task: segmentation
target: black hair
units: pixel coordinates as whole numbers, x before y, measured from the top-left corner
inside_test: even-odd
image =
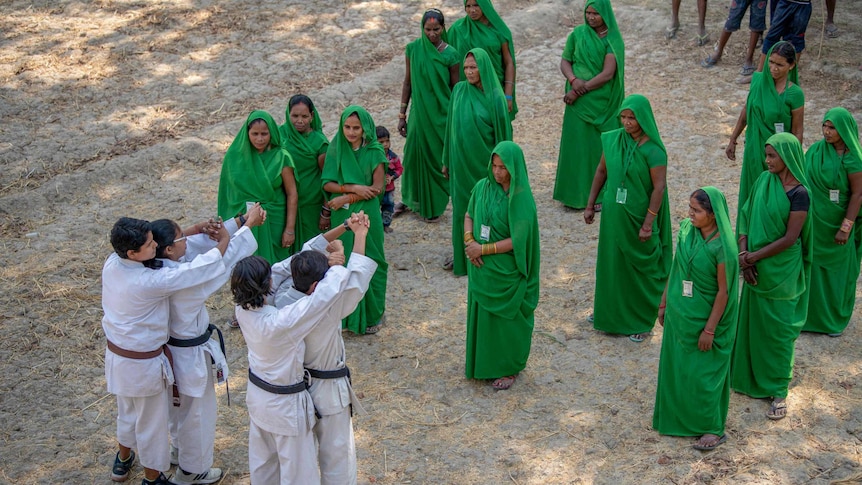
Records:
[[[268,128],[268,125],[265,119],[261,118],[256,118],[247,124],[247,132],[251,130],[249,129],[255,124],[259,122],[266,124]]]
[[[438,21],[438,22],[445,30],[445,21],[443,13],[439,9],[431,8],[426,11],[423,15],[421,24],[423,28],[428,19],[432,18]]]
[[[168,219],[159,219],[151,223],[151,230],[155,241],[158,245],[156,253],[156,258],[160,258],[164,259],[168,257],[165,252],[168,247],[173,245],[176,238],[177,231],[182,229],[177,223]]]
[[[259,256],[249,256],[239,261],[232,271],[230,282],[234,302],[246,310],[263,306],[267,295],[271,294],[271,267],[265,259]]]
[[[314,105],[312,101],[308,96],[302,94],[298,94],[291,97],[288,103],[288,111],[290,111],[295,105],[299,104],[303,104],[307,106],[310,112],[314,112]]]
[[[377,139],[386,138],[390,138],[390,133],[387,128],[381,125],[380,125],[376,127],[376,135]]]
[[[303,293],[307,293],[313,284],[323,279],[329,267],[327,258],[324,254],[314,251],[303,251],[293,256],[290,263],[291,274],[293,278],[295,289]]]
[[[784,58],[788,63],[792,65],[796,63],[797,54],[794,46],[789,42],[781,41],[776,43],[772,51],[773,54],[777,54]]]
[[[694,198],[709,215],[714,215],[714,212],[711,201],[707,193],[702,189],[697,189],[691,194],[691,198]]]
[[[110,234],[110,241],[113,248],[120,258],[128,259],[128,251],[139,251],[146,242],[148,238],[148,234],[151,230],[149,221],[125,217],[121,217],[114,225]]]

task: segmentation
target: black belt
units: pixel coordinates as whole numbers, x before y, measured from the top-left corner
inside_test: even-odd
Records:
[[[284,386],[271,384],[265,381],[253,373],[249,368],[248,373],[249,381],[256,385],[258,387],[270,393],[283,395],[299,393],[306,390],[308,386],[304,380],[292,385]]]
[[[213,324],[209,324],[207,330],[200,336],[190,339],[181,339],[170,337],[167,344],[172,346],[184,348],[199,346],[209,341],[214,330],[217,332],[220,348],[224,357],[226,357],[225,345],[223,335],[220,329]],[[226,380],[227,402],[230,407],[230,400],[229,387]],[[221,378],[221,369],[219,369],[219,378]],[[210,360],[214,362],[214,358]]]
[[[339,369],[333,370],[319,370],[308,368],[305,369],[312,378],[321,379],[334,379],[344,377],[350,378],[351,374],[349,369],[346,365],[345,367]]]

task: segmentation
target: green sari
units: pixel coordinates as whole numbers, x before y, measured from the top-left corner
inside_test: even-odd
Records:
[[[807,313],[812,253],[812,216],[805,220],[799,239],[789,248],[776,255],[756,262],[757,285],[743,284],[737,337],[732,362],[731,387],[738,392],[757,398],[786,398],[792,374],[795,342],[805,322]],[[785,235],[790,211],[790,201],[778,176],[769,172],[763,172],[752,187],[751,196],[742,211],[738,235],[747,235],[749,251],[756,251]],[[804,156],[798,139],[788,132],[770,136],[766,143],[774,148],[795,178],[811,193],[810,186],[802,167]]]
[[[272,264],[287,258],[292,254],[290,247],[282,247],[281,243],[286,221],[286,195],[283,188],[282,171],[284,167],[294,167],[290,154],[282,148],[281,138],[278,126],[270,114],[264,111],[256,110],[251,113],[226,152],[221,170],[218,193],[218,215],[226,220],[246,213],[246,202],[259,202],[268,215],[265,223],[251,229],[258,244],[258,249],[255,254],[262,257]],[[258,153],[249,140],[248,129],[252,122],[260,119],[265,120],[271,136],[270,149],[262,153]]]
[[[410,64],[411,84],[411,99],[403,161],[404,170],[401,179],[402,202],[424,218],[436,218],[444,212],[449,201],[449,182],[442,173],[442,151],[451,93],[449,67],[459,63],[461,54],[452,46],[448,46],[440,53],[422,31],[421,36],[406,46],[406,56]],[[448,43],[445,29],[442,34],[442,40]]]
[[[487,52],[500,85],[504,85],[504,78],[505,74],[502,56],[502,44],[507,43],[510,56],[514,67],[517,72],[513,39],[511,31],[496,11],[490,0],[476,0],[488,22],[488,26],[481,22],[474,21],[467,16],[454,22],[449,31],[450,43],[460,52],[465,53],[476,48],[481,48]],[[518,111],[516,85],[512,85],[512,111],[507,114],[513,121]],[[461,69],[461,81],[467,80]],[[466,7],[466,0],[463,1]]]
[[[568,37],[562,58],[572,63],[573,72],[578,79],[589,80],[602,72],[606,55],[614,55],[617,65],[613,78],[602,86],[576,99],[574,103],[565,107],[553,198],[566,206],[578,209],[586,208],[593,179],[602,154],[601,134],[620,127],[619,119],[616,115],[624,96],[624,79],[625,47],[609,0],[588,0],[584,8],[591,6],[599,12],[608,28],[608,35],[601,39],[587,23],[577,26]],[[572,89],[566,80],[566,92]]]
[[[623,128],[604,133],[602,138],[607,174],[600,223],[596,268],[596,283],[594,299],[594,328],[608,333],[632,335],[651,331],[655,323],[661,298],[672,263],[672,238],[667,193],[665,189],[661,207],[653,222],[653,231],[649,240],[641,242],[638,236],[647,212],[653,187],[649,169],[667,164],[667,154],[657,128],[649,101],[643,95],[633,94],[624,99],[619,111],[631,109],[648,140],[640,146]],[[626,190],[626,203],[616,203],[616,197],[619,187]]]
[[[718,228],[718,237],[705,243],[702,233],[687,218],[681,222],[677,247],[667,287],[666,307],[652,427],[662,434],[678,436],[699,436],[705,434],[724,435],[730,392],[730,365],[738,318],[738,248],[730,222],[728,207],[724,196],[716,187],[704,187],[712,205]],[[728,302],[716,328],[712,348],[704,353],[698,349],[699,338],[709,319],[719,288],[717,280],[719,263],[724,265],[728,297]],[[683,280],[693,281],[692,297],[683,296]]]
[[[842,333],[849,323],[855,304],[857,282],[860,272],[860,258],[862,254],[862,233],[857,223],[852,229],[846,244],[840,246],[833,241],[845,217],[851,193],[848,174],[862,172],[862,151],[860,147],[857,123],[850,112],[839,107],[828,110],[823,121],[832,121],[848,151],[842,156],[838,155],[833,145],[821,140],[810,147],[805,158],[805,171],[811,183],[811,194],[814,210],[808,213],[812,216],[814,247],[808,315],[802,331],[836,334]],[[830,197],[830,190],[838,190],[838,201],[833,201]]]
[[[798,85],[798,66],[795,65],[789,73],[785,90],[781,95],[777,92],[774,81],[766,68],[763,72],[755,72],[751,80],[749,94],[746,103],[746,124],[745,141],[740,179],[739,196],[737,208],[737,222],[740,218],[740,212],[751,192],[752,186],[762,172],[766,170],[764,146],[768,138],[776,133],[776,124],[782,124],[784,132],[791,132],[792,111],[804,106],[804,93]],[[775,43],[766,55],[767,63],[773,51],[780,43]]]
[[[374,120],[361,106],[351,105],[346,108],[342,114],[338,130],[327,151],[325,164],[321,178],[322,186],[329,182],[334,182],[340,185],[349,184],[372,185],[374,170],[383,163],[384,167],[388,164],[382,145],[377,142]],[[380,324],[385,308],[386,290],[388,267],[384,251],[384,237],[380,206],[380,196],[367,200],[360,200],[346,207],[332,210],[331,221],[333,228],[341,224],[353,214],[363,210],[370,220],[370,226],[366,241],[365,255],[375,261],[378,265],[367,292],[353,313],[343,320],[343,327],[357,334],[365,334],[366,328]],[[354,150],[343,134],[343,126],[346,119],[357,112],[362,126],[364,142],[358,150]],[[340,237],[343,243],[346,257],[351,254],[354,242],[354,234],[348,231]],[[340,194],[329,194],[330,199]]]
[[[473,231],[480,244],[512,238],[513,250],[509,252],[483,256],[483,267],[469,266],[468,275],[465,377],[479,379],[491,379],[518,374],[525,367],[530,351],[535,309],[538,303],[540,282],[540,244],[536,205],[530,187],[522,150],[515,142],[503,141],[492,151],[501,158],[511,177],[508,195],[494,177],[490,160],[487,169],[487,178],[481,180],[475,185],[468,210],[474,224]],[[487,240],[481,238],[483,224],[491,229]]]
[[[476,48],[469,52],[476,59],[483,89],[478,88],[466,81],[461,81],[455,86],[450,103],[443,154],[443,165],[448,168],[452,206],[452,243],[454,252],[453,273],[460,276],[466,275],[468,263],[463,250],[464,218],[473,188],[478,181],[487,175],[487,163],[495,146],[503,141],[512,139],[512,130],[503,91],[493,71],[489,57],[483,49]]]
[[[322,130],[322,124],[316,108],[312,109],[312,116],[311,131],[305,134],[299,133],[290,121],[290,107],[286,111],[286,123],[280,127],[280,131],[283,147],[287,150],[294,162],[296,182],[298,193],[298,204],[295,229],[296,237],[291,251],[298,252],[304,243],[321,233],[319,229],[319,216],[322,205],[325,199],[321,186],[321,170],[318,164],[319,155],[326,153],[329,142]]]

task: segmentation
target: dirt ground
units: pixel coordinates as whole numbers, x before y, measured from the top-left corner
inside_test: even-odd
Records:
[[[107,483],[115,448],[115,399],[105,392],[99,270],[110,249],[106,235],[117,217],[173,218],[187,225],[214,214],[222,155],[251,109],[267,109],[281,122],[288,97],[301,90],[316,101],[330,136],[344,105],[365,105],[379,123],[395,128],[404,63],[403,46],[418,35],[423,9],[441,4],[420,0],[349,2],[345,0],[294,1],[134,0],[4,0],[0,4],[0,322],[6,344],[0,348],[0,483]],[[862,483],[862,349],[859,310],[843,338],[803,335],[798,341],[788,418],[774,423],[763,417],[768,403],[734,394],[731,399],[726,444],[708,455],[691,449],[691,439],[660,436],[650,428],[662,328],[642,345],[596,332],[589,326],[598,225],[585,226],[579,213],[565,210],[551,198],[563,108],[559,56],[571,27],[583,21],[581,0],[498,0],[496,6],[516,36],[520,109],[514,137],[525,149],[540,216],[543,282],[530,361],[510,392],[495,392],[487,383],[465,380],[463,359],[466,281],[439,268],[448,251],[449,218],[430,226],[409,215],[398,219],[386,242],[389,276],[387,324],[377,336],[345,336],[354,383],[369,414],[354,418],[360,483],[603,483]],[[722,152],[748,90],[735,82],[748,32],[734,34],[721,64],[709,71],[698,66],[711,47],[696,47],[695,2],[684,2],[679,39],[667,42],[662,34],[669,18],[669,2],[618,0],[614,5],[627,47],[626,91],[650,97],[669,156],[670,201],[675,222],[686,216],[688,193],[709,183],[724,189],[734,214],[739,167]],[[838,2],[839,38],[821,40],[822,6],[816,0],[800,74],[806,97],[806,146],[818,139],[823,112],[838,104],[862,117],[862,9],[858,0]],[[246,352],[240,332],[227,330],[232,406],[220,387],[216,464],[227,471],[223,484],[247,484]],[[212,319],[223,327],[233,308],[224,290],[208,302]],[[714,41],[721,31],[729,2],[711,2],[706,23]],[[459,0],[446,0],[441,6],[450,22],[464,14]],[[132,479],[141,480],[143,470],[136,465]],[[392,138],[399,154],[404,140]]]

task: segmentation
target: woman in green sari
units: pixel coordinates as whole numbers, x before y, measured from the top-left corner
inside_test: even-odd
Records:
[[[453,259],[444,263],[444,268],[453,270],[454,275],[466,276],[468,263],[463,253],[463,223],[472,190],[476,183],[487,175],[487,163],[494,148],[501,142],[512,139],[512,130],[502,89],[493,71],[489,57],[483,49],[477,48],[468,52],[463,63],[467,79],[456,84],[450,102],[443,156],[443,171],[450,180],[450,190],[452,198],[452,233]]]
[[[422,17],[422,35],[406,46],[406,68],[401,97],[398,131],[406,140],[404,147],[402,185],[402,202],[395,206],[394,215],[400,214],[409,208],[416,212],[428,222],[436,222],[445,210],[449,200],[449,183],[441,172],[443,143],[451,90],[458,80],[458,65],[461,57],[456,49],[448,44],[443,14],[438,9],[429,9]],[[412,98],[408,125],[406,112]]]
[[[825,333],[831,336],[840,336],[848,324],[853,312],[862,254],[862,235],[858,227],[854,227],[862,202],[862,151],[860,147],[857,123],[850,112],[838,106],[828,111],[824,117],[822,128],[824,138],[810,147],[806,154],[805,172],[811,183],[811,196],[813,200],[812,221],[814,255],[812,264],[810,298],[807,318],[803,331]]]
[[[594,177],[584,218],[587,224],[594,223],[595,207],[599,193],[605,185],[596,264],[596,282],[592,320],[595,329],[614,334],[627,334],[632,341],[641,342],[649,336],[655,322],[662,293],[666,284],[672,261],[672,239],[666,187],[667,153],[658,131],[649,101],[643,95],[633,94],[624,99],[619,111],[622,128],[604,133],[602,137],[603,154]]]
[[[677,250],[659,310],[658,320],[664,326],[652,427],[663,435],[684,436],[700,436],[693,446],[700,450],[712,450],[726,440],[724,433],[730,394],[730,364],[738,317],[738,251],[724,195],[716,187],[705,187],[691,194],[689,205],[689,218],[682,221],[678,235]]]
[[[366,244],[365,255],[379,264],[366,294],[354,312],[343,321],[343,327],[357,334],[377,333],[384,317],[388,266],[384,251],[384,236],[380,208],[380,200],[385,184],[385,169],[388,163],[382,145],[377,141],[374,121],[364,108],[352,104],[343,111],[338,130],[328,149],[321,179],[328,200],[327,204],[331,211],[331,222],[333,227],[342,224],[353,214],[362,211],[368,216],[370,223]],[[352,232],[346,232],[341,238],[348,259],[352,250],[354,240]]]
[[[503,141],[495,148],[487,169],[487,178],[481,180],[475,185],[463,224],[466,257],[471,261],[468,273],[466,349],[466,377],[473,379],[494,379],[492,386],[499,390],[509,389],[520,371],[524,369],[530,352],[535,310],[539,296],[540,245],[536,206],[529,183],[523,152],[515,142]]]
[[[559,68],[566,79],[565,108],[553,198],[568,207],[582,209],[586,207],[592,180],[601,157],[601,134],[620,127],[617,113],[624,96],[624,71],[625,49],[609,0],[587,0],[584,15],[586,23],[576,27],[568,37]]]
[[[737,337],[732,360],[731,388],[754,398],[773,398],[766,417],[775,420],[784,418],[787,412],[786,399],[792,374],[795,342],[804,326],[808,307],[812,254],[812,218],[807,216],[811,206],[809,184],[803,169],[804,157],[799,139],[788,133],[778,133],[766,140],[765,158],[768,169],[755,182],[748,200],[740,212],[741,218],[738,223],[739,263],[744,280],[741,296]]]
[[[737,221],[740,221],[740,211],[750,195],[753,183],[766,168],[763,147],[767,138],[776,133],[789,132],[796,136],[801,144],[803,138],[804,94],[798,83],[798,73],[795,48],[788,42],[781,41],[773,45],[766,56],[768,60],[768,71],[755,72],[752,77],[748,97],[731,135],[726,151],[726,156],[731,160],[736,160],[736,149],[738,137],[746,130],[737,209]]]
[[[464,4],[467,16],[454,22],[449,33],[452,45],[460,52],[465,53],[477,47],[487,51],[498,80],[504,91],[510,119],[514,119],[518,111],[515,81],[516,72],[515,51],[511,31],[495,10],[490,0],[465,0]],[[462,73],[461,81],[467,77]]]
[[[258,202],[267,213],[267,221],[252,230],[258,243],[257,254],[272,264],[290,256],[295,237],[296,216],[298,199],[292,158],[283,148],[278,127],[271,115],[264,111],[257,110],[252,112],[226,152],[221,170],[218,194],[218,215],[225,220],[246,212],[248,202]]]
[[[283,146],[290,154],[293,161],[298,192],[298,206],[296,220],[296,236],[292,252],[298,252],[304,243],[324,231],[330,228],[329,212],[321,209],[325,200],[321,185],[321,174],[329,141],[323,133],[321,120],[311,99],[304,95],[299,94],[290,98],[286,112],[286,122],[279,128]]]

